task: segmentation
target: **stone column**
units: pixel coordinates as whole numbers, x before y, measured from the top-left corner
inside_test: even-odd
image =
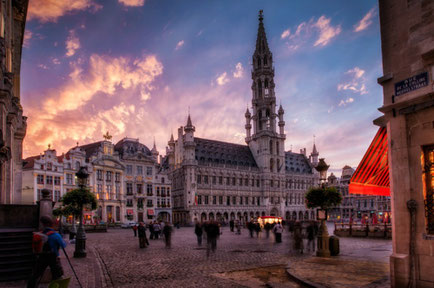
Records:
[[[41,194],[42,194],[42,198],[39,202],[39,217],[46,216],[53,218],[52,210],[53,212],[53,203],[50,190],[46,189],[42,189]],[[42,224],[39,224],[39,229],[41,229],[42,231],[43,227]]]

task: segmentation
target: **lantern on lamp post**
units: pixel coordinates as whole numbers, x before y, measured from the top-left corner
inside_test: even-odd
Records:
[[[317,256],[322,257],[330,257],[329,242],[329,237],[328,230],[326,225],[327,215],[327,210],[322,207],[317,210],[317,220],[322,221],[318,232],[317,239]],[[318,164],[315,168],[320,174],[320,186],[324,191],[326,188],[327,171],[329,167],[324,160],[324,158],[320,158]]]
[[[83,226],[83,203],[80,208],[80,216],[79,225],[76,236],[76,241],[75,246],[74,257],[78,258],[82,258],[86,257],[87,253],[86,252],[86,239],[85,230]],[[86,192],[87,178],[90,176],[88,175],[86,167],[82,166],[76,174],[79,188],[79,190],[83,192],[84,193]]]

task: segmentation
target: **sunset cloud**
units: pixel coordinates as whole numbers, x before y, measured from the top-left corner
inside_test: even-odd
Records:
[[[295,29],[295,33],[291,34],[289,28],[281,33],[281,39],[286,39],[286,44],[289,50],[294,52],[304,45],[305,46],[308,44],[316,47],[318,46],[323,47],[327,45],[335,38],[341,33],[342,29],[340,25],[335,26],[331,25],[331,18],[327,18],[324,14],[316,20],[313,18],[306,22],[306,21],[301,22]],[[312,43],[312,39],[315,39],[314,43]]]
[[[227,76],[227,72],[223,72],[223,73],[219,75],[216,79],[217,84],[221,86],[226,84],[230,81],[228,77]]]
[[[184,40],[182,40],[178,42],[175,48],[175,50],[178,50],[183,47],[184,43]]]
[[[32,149],[42,149],[49,143],[55,144],[60,147],[64,141],[71,143],[86,141],[103,131],[110,130],[114,133],[121,134],[126,132],[126,123],[131,122],[130,118],[134,116],[135,109],[134,105],[125,104],[124,100],[133,97],[133,102],[137,103],[144,99],[149,100],[155,78],[162,74],[163,66],[153,54],[134,59],[123,57],[114,58],[95,54],[90,57],[87,70],[83,69],[84,64],[71,64],[71,72],[67,81],[55,89],[39,93],[47,95],[43,102],[29,106],[26,110],[31,121],[26,138],[32,145]]]
[[[281,35],[281,39],[284,39],[289,37],[290,35],[290,30],[289,28],[285,30],[284,30]]]
[[[70,57],[74,55],[76,51],[77,50],[81,47],[79,38],[77,37],[74,30],[70,30],[69,33],[69,35],[65,43],[66,45],[66,51],[67,51],[65,55],[68,57]]]
[[[83,10],[87,10],[96,11],[103,7],[91,0],[61,0],[63,1],[55,0],[30,0],[29,3],[27,18],[28,21],[36,19],[43,23],[48,22],[56,22],[58,18],[66,14],[74,12]]]
[[[33,34],[30,30],[26,29],[24,34],[23,43],[23,47],[28,48],[30,43],[30,39],[32,39]]]
[[[373,22],[373,18],[376,14],[376,10],[375,7],[374,7],[354,26],[354,32],[359,32],[364,30],[368,28]]]
[[[368,92],[365,83],[366,79],[363,77],[365,73],[366,72],[358,67],[354,67],[356,68],[351,69],[346,72],[345,73],[345,81],[337,85],[337,90],[339,91],[348,90],[361,95],[369,93]]]
[[[236,78],[241,78],[243,76],[244,70],[244,69],[241,62],[238,62],[235,67],[235,71],[233,73],[233,77]]]
[[[354,101],[354,99],[350,97],[345,100],[341,100],[339,104],[337,105],[340,107],[345,106],[350,103],[353,103]]]
[[[334,27],[330,25],[331,19],[332,18],[326,18],[325,16],[321,16],[314,25],[319,31],[319,36],[315,43],[314,42],[314,46],[324,46],[328,44],[331,40],[341,33],[342,29],[341,29],[340,25]]]
[[[126,6],[136,7],[143,6],[145,4],[145,0],[118,0],[118,2]]]

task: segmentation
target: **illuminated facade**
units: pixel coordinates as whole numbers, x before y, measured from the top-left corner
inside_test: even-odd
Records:
[[[314,163],[318,163],[318,153],[315,146],[309,159],[306,154],[306,149],[302,149],[299,153],[284,150],[286,137],[284,130],[285,123],[283,119],[284,111],[282,105],[277,109],[275,91],[273,57],[267,42],[262,13],[260,17],[255,51],[253,55],[252,88],[252,113],[248,108],[245,113],[246,145],[242,145],[194,137],[195,129],[189,114],[186,127],[179,127],[176,141],[172,136],[168,143],[167,154],[167,163],[172,181],[173,215],[174,222],[191,223],[196,219],[200,220],[217,219],[222,220],[237,219],[245,221],[264,215],[280,216],[285,219],[313,219],[315,215],[314,211],[306,208],[304,202],[304,194],[311,187],[319,184],[318,174],[313,171]]]

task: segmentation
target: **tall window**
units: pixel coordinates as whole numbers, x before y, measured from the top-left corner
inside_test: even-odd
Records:
[[[73,175],[68,173],[66,175],[66,184],[71,185],[73,184]]]
[[[126,165],[126,174],[128,175],[132,175],[132,168],[133,170],[132,165]]]
[[[131,183],[126,183],[126,194],[129,195],[133,195],[133,184]]]
[[[107,171],[106,174],[106,180],[107,182],[111,182],[112,180],[112,172],[111,171]]]
[[[115,174],[115,182],[120,182],[120,177],[121,179],[120,175],[119,171],[118,173],[117,171]]]
[[[223,196],[219,196],[219,204],[222,205],[223,205]]]
[[[116,200],[121,200],[120,197],[120,185],[118,185],[116,184],[115,188]]]
[[[423,175],[422,179],[424,183],[423,184],[423,191],[426,220],[427,234],[434,234],[434,145],[433,145],[423,147],[422,162],[422,167]]]
[[[55,176],[54,179],[54,185],[59,186],[60,186],[60,176]]]
[[[137,166],[137,175],[142,175],[143,173],[143,167],[141,166]]]
[[[204,204],[207,205],[209,204],[209,196],[207,195],[205,196],[204,197]]]
[[[143,188],[142,190],[142,184],[137,184],[137,192],[138,194],[142,194],[143,190],[142,192]]]
[[[151,167],[147,167],[146,175],[148,176],[152,176],[153,172],[153,168]]]
[[[103,170],[97,170],[97,180],[102,181],[103,179]]]
[[[46,184],[53,184],[53,176],[46,176]]]
[[[222,185],[223,183],[223,177],[221,176],[219,176],[219,185]]]
[[[42,175],[38,174],[37,177],[37,184],[44,184],[44,175]]]
[[[208,184],[208,175],[205,175],[204,178],[204,184]]]
[[[54,193],[54,200],[55,202],[59,202],[60,198],[60,191],[59,190],[55,190]]]
[[[201,205],[202,203],[202,196],[200,195],[198,195],[197,198],[198,205]]]
[[[216,205],[217,203],[217,196],[213,196],[213,203],[211,204]]]
[[[152,184],[147,184],[147,196],[151,196],[153,195],[152,191],[153,193],[152,188]]]

